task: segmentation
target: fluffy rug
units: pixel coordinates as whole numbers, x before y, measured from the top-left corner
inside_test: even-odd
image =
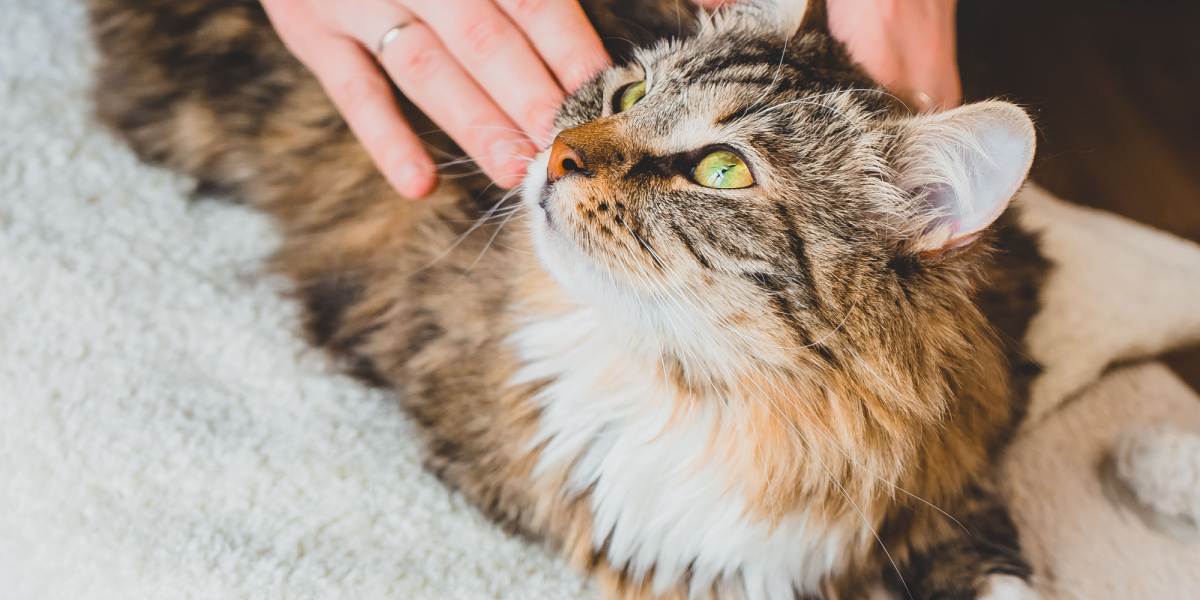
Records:
[[[392,400],[337,375],[297,338],[297,308],[280,297],[281,283],[262,276],[259,266],[276,241],[267,223],[255,213],[227,204],[189,201],[191,182],[145,166],[90,119],[87,88],[91,57],[81,4],[70,0],[7,0],[0,22],[0,223],[0,598],[573,598],[591,595],[588,586],[542,550],[500,533],[420,469],[412,427]],[[1200,248],[1111,217],[1061,204],[1034,190],[1027,200],[1030,225],[1046,229],[1047,245],[1068,268],[1046,290],[1050,305],[1036,327],[1033,351],[1052,365],[1038,387],[1040,419],[1013,450],[1005,469],[1024,538],[1045,577],[1039,584],[1048,594],[1083,598],[1200,597],[1200,547],[1185,529],[1154,520],[1134,494],[1103,474],[1108,463],[1134,469],[1155,459],[1156,425],[1167,423],[1186,436],[1200,431],[1200,400],[1163,368],[1149,365],[1118,371],[1095,383],[1105,365],[1200,336]],[[1120,439],[1136,432],[1125,460],[1107,460]],[[1171,470],[1153,482],[1177,482]]]

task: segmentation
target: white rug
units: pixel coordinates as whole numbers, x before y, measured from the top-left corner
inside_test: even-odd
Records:
[[[187,203],[190,182],[138,163],[127,149],[90,120],[87,90],[91,51],[86,39],[83,6],[71,0],[6,0],[0,17],[0,247],[0,599],[165,598],[575,598],[591,592],[548,553],[500,533],[420,469],[412,427],[391,399],[337,375],[296,337],[297,311],[258,270],[275,241],[266,221],[248,210],[212,202]],[[1014,454],[1012,483],[1029,544],[1063,582],[1120,580],[1126,588],[1094,587],[1081,598],[1133,598],[1133,590],[1170,590],[1200,598],[1199,569],[1179,571],[1177,564],[1200,565],[1197,545],[1166,538],[1118,512],[1095,488],[1092,459],[1130,419],[1164,419],[1200,405],[1169,373],[1149,367],[1121,374],[1038,426]],[[1148,342],[1117,338],[1099,358],[1064,362],[1049,402],[1095,377],[1101,357],[1137,351]],[[1171,248],[1178,273],[1200,274],[1200,249],[1146,233]],[[1152,286],[1164,275],[1140,263],[1122,268]],[[1200,290],[1180,276],[1167,293],[1194,299]],[[1122,315],[1120,296],[1091,299]],[[1200,332],[1199,322],[1169,329],[1179,336]],[[1137,554],[1107,552],[1135,539]],[[1069,336],[1046,335],[1048,352]],[[1092,406],[1125,406],[1124,411],[1090,412]],[[1066,209],[1048,202],[1043,215]],[[1089,256],[1068,243],[1067,255]]]

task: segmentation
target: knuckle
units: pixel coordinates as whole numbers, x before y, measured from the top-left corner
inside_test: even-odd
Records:
[[[504,36],[504,25],[500,20],[491,18],[477,20],[470,23],[463,29],[463,39],[472,52],[477,55],[485,55],[491,53],[501,42]]]
[[[435,49],[426,44],[411,44],[398,50],[395,64],[400,73],[407,78],[422,78],[432,72],[437,62],[437,53]]]
[[[356,115],[362,113],[374,100],[380,92],[379,87],[374,78],[367,76],[353,76],[341,80],[334,84],[332,94],[344,107],[346,113]]]

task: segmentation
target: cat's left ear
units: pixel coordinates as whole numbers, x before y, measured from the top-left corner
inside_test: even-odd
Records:
[[[792,0],[801,2],[805,5],[803,16],[798,27],[798,31],[802,32],[807,31],[816,31],[824,33],[830,33],[829,18],[825,0]],[[778,0],[785,3],[788,0]]]
[[[731,4],[730,10],[748,17],[759,26],[767,25],[786,38],[791,38],[807,31],[829,33],[830,29],[826,7],[826,0],[742,0]]]
[[[1022,109],[1006,102],[990,101],[968,105],[940,113],[906,118],[899,126],[897,147],[891,161],[896,177],[895,183],[912,199],[906,218],[913,230],[907,247],[915,253],[935,253],[964,246],[973,241],[1003,213],[1025,180],[1034,158],[1036,136],[1032,121]]]

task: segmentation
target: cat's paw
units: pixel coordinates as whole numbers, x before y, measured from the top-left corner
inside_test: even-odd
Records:
[[[980,592],[978,597],[982,600],[1037,600],[1041,597],[1028,582],[1019,577],[1008,575],[993,575],[988,577],[985,587]]]

